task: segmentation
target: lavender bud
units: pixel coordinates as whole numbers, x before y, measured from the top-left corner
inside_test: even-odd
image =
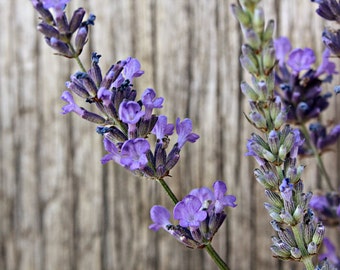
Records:
[[[79,9],[75,10],[72,16],[71,20],[69,24],[69,29],[70,33],[74,33],[80,26],[84,17],[85,13],[85,10],[82,8],[77,8]]]
[[[262,38],[262,42],[264,42],[264,43],[272,39],[274,31],[275,25],[275,24],[274,20],[269,20],[269,22],[268,22],[264,32],[263,31]]]
[[[76,35],[75,40],[75,46],[77,54],[78,55],[82,52],[83,48],[87,41],[88,32],[88,28],[86,24],[85,26],[80,27]]]
[[[94,82],[87,73],[79,72],[78,71],[75,75],[76,78],[80,80],[83,84],[85,88],[92,96],[96,96],[98,90]]]
[[[58,30],[62,35],[69,36],[69,27],[66,15],[63,11],[63,13],[57,15],[55,19],[57,28]]]
[[[158,167],[165,164],[166,160],[166,153],[163,147],[163,144],[164,143],[160,142],[156,144],[155,152],[154,157],[155,155],[155,168],[159,168]]]
[[[291,228],[287,227],[289,228],[283,229],[285,230],[278,231],[278,236],[279,234],[280,239],[288,244],[293,247],[296,246],[296,243],[294,235],[291,229]]]
[[[272,153],[275,155],[278,153],[279,142],[279,138],[278,133],[274,130],[270,131],[270,132],[268,136],[268,144]]]
[[[83,119],[84,117],[84,119],[89,121],[100,125],[104,125],[106,121],[104,118],[94,113],[84,110],[82,117]]]
[[[322,223],[318,223],[316,228],[315,231],[314,236],[313,234],[312,240],[316,245],[320,245],[322,243],[325,233],[325,228],[323,224]]]
[[[246,69],[249,73],[254,74],[260,74],[259,69],[259,64],[256,56],[253,51],[253,50],[249,45],[245,44],[243,45],[242,46],[242,54],[240,58],[241,65],[242,65],[244,69]]]
[[[98,64],[100,59],[101,55],[100,55],[95,52],[93,52],[91,56],[91,67],[89,71],[88,72],[90,76],[95,83],[97,87],[99,87],[102,81],[102,73],[100,68]]]
[[[300,223],[303,217],[304,209],[299,205],[298,205],[295,210],[293,214],[293,217],[297,223]]]
[[[303,234],[303,238],[305,243],[309,243],[313,240],[312,239],[314,232],[314,226],[312,224],[308,224],[304,226]]]
[[[62,55],[69,58],[73,58],[73,55],[69,48],[67,44],[53,37],[51,38],[45,37],[45,40],[48,45],[59,52]]]
[[[254,29],[258,34],[262,34],[262,33],[264,29],[265,20],[263,8],[259,7],[256,7],[254,11],[253,21],[253,25]]]
[[[273,229],[278,232],[282,230],[281,226],[280,228],[280,223],[275,220],[271,220],[273,221],[270,221],[270,223]]]
[[[302,253],[301,253],[300,249],[296,248],[297,247],[292,247],[290,251],[293,258],[298,259],[300,259],[302,257]]]
[[[283,222],[285,222],[287,224],[291,225],[295,225],[296,222],[295,221],[293,217],[290,213],[285,210],[282,212],[281,212],[280,216]]]
[[[241,86],[241,90],[244,95],[249,99],[247,100],[256,101],[258,100],[258,95],[253,89],[247,82],[243,81],[240,86]]]
[[[288,251],[283,247],[281,246],[283,245],[272,245],[270,248],[273,253],[277,256],[281,258],[286,258],[287,260],[290,256],[290,251]]]
[[[51,25],[44,22],[40,22],[42,23],[39,23],[37,28],[39,32],[40,32],[45,36],[49,38],[53,38],[60,39],[60,35],[58,30]]]
[[[286,110],[282,110],[277,116],[273,122],[274,122],[274,128],[278,130],[279,128],[280,130],[281,126],[287,122],[287,118],[288,112]]]
[[[257,50],[261,47],[261,40],[259,36],[253,29],[249,28],[244,31],[244,35],[247,42],[250,46],[252,49]]]
[[[274,206],[281,209],[283,207],[283,203],[281,197],[276,193],[269,190],[265,190],[265,194],[267,197],[271,202]]]
[[[245,12],[240,6],[233,4],[231,6],[231,11],[232,13],[240,23],[243,27],[249,28],[252,27],[252,21],[249,13]]]
[[[316,254],[318,249],[317,245],[313,242],[310,242],[308,245],[307,249],[309,254],[314,255],[312,254]]]
[[[262,53],[263,59],[263,67],[265,74],[269,74],[273,69],[275,65],[277,60],[276,59],[275,49],[272,43],[263,49],[263,55]]]
[[[267,122],[263,115],[256,111],[251,111],[249,115],[249,118],[252,122],[257,128],[266,130],[267,128]]]
[[[66,87],[72,91],[72,92],[85,99],[90,97],[89,93],[87,91],[79,81],[79,80],[76,80],[76,79],[71,82],[69,82],[69,81],[65,83]]]

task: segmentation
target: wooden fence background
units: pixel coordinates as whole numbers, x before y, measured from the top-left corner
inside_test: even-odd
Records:
[[[97,134],[93,125],[72,115],[61,116],[60,112],[63,105],[60,96],[65,87],[64,82],[78,69],[71,61],[53,55],[36,29],[39,18],[28,0],[0,0],[0,162],[0,269],[6,270],[167,269],[217,269],[204,251],[187,250],[163,231],[155,233],[147,228],[150,223],[149,210],[153,204],[172,205],[156,182],[137,179],[113,163],[102,166],[99,159],[104,155],[101,137]],[[228,212],[228,221],[215,237],[213,245],[233,269],[303,269],[299,264],[283,264],[272,258],[269,249],[273,232],[266,212],[263,207],[263,190],[254,179],[252,173],[255,164],[252,158],[244,157],[246,140],[252,130],[241,113],[249,108],[239,91],[239,82],[244,76],[239,66],[239,58],[241,38],[238,24],[230,13],[229,6],[234,0],[80,0],[71,2],[72,9],[82,6],[97,16],[89,44],[82,59],[92,51],[102,54],[101,65],[104,72],[113,63],[128,56],[138,57],[146,74],[135,82],[139,91],[152,86],[158,95],[167,98],[163,111],[173,122],[177,116],[182,118],[189,117],[193,120],[194,129],[201,137],[197,143],[184,146],[180,162],[168,182],[180,198],[193,188],[201,185],[210,186],[217,179],[226,180],[230,194],[236,195],[238,206]],[[289,35],[294,46],[311,47],[317,50],[319,60],[323,46],[320,38],[324,22],[315,13],[316,6],[308,0],[265,0],[262,4],[268,17],[277,20],[276,35]],[[338,151],[325,155],[326,165],[335,185],[340,185],[340,157]],[[308,166],[304,177],[307,189],[313,189],[319,185],[313,160],[302,160]],[[324,119],[340,121],[340,97],[335,97]],[[336,232],[328,232],[336,242]],[[336,77],[333,84],[340,82]]]

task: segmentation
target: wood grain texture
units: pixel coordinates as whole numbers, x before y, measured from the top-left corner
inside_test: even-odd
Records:
[[[158,183],[138,179],[113,163],[102,166],[99,159],[104,155],[102,139],[95,131],[95,126],[72,115],[62,116],[60,112],[63,103],[60,99],[64,84],[77,69],[76,65],[68,60],[55,56],[36,30],[38,18],[29,1],[0,1],[0,144],[0,270],[54,270],[165,269],[217,269],[204,251],[187,250],[162,231],[155,233],[149,230],[149,209],[155,204],[172,205]],[[213,245],[233,269],[304,269],[300,264],[284,264],[272,258],[269,249],[272,232],[267,214],[263,207],[264,198],[263,190],[255,181],[252,172],[256,164],[251,158],[244,156],[246,140],[253,130],[242,115],[248,111],[248,105],[239,90],[239,82],[246,77],[239,65],[240,45],[242,41],[237,21],[231,16],[229,5],[235,1],[223,0],[96,0],[71,1],[70,7],[83,6],[97,16],[95,28],[91,29],[91,38],[82,58],[87,66],[91,50],[102,55],[101,66],[104,73],[112,63],[129,56],[138,57],[146,74],[135,82],[135,87],[141,91],[148,87],[154,88],[160,96],[166,97],[163,112],[174,122],[176,117],[193,119],[194,131],[202,136],[198,142],[183,149],[179,165],[174,169],[168,183],[180,198],[193,188],[201,185],[210,186],[217,178],[227,181],[229,193],[237,196],[238,207],[228,212],[228,220],[215,237]],[[263,0],[267,19],[277,19],[276,34],[289,36],[294,46],[316,48],[320,60],[322,48],[321,36],[323,21],[314,12],[316,7],[307,0],[298,1],[290,0]],[[340,186],[340,144],[324,157],[334,185]],[[307,191],[322,185],[316,176],[317,170],[313,160],[302,160],[307,167],[304,177]],[[330,108],[324,116],[325,120],[340,121],[340,100],[338,96],[332,100]],[[340,242],[336,232],[329,230],[328,235]],[[338,77],[328,89],[340,82]]]

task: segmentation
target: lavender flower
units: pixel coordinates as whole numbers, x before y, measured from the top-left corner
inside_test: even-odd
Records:
[[[178,141],[177,139],[178,147],[180,150],[184,145],[186,142],[190,142],[192,143],[196,141],[199,137],[197,134],[193,133],[192,132],[192,123],[190,119],[186,118],[181,122],[179,117],[176,120],[176,131],[178,135]]]
[[[164,139],[168,136],[173,134],[174,129],[174,125],[172,124],[168,124],[167,121],[167,117],[163,115],[160,115],[154,127],[151,132],[151,133],[155,134],[158,141],[162,141]]]
[[[126,141],[122,146],[121,151],[121,156],[120,163],[132,171],[139,169],[139,170],[144,168],[147,165],[148,161],[146,154],[150,149],[150,145],[148,141],[145,139],[141,138],[137,138],[135,139]]]
[[[152,114],[152,110],[155,108],[162,108],[162,104],[164,100],[162,97],[156,98],[156,94],[154,90],[150,88],[147,88],[143,93],[141,99],[143,104],[145,108],[145,114],[144,119],[148,120],[150,119]]]
[[[326,226],[336,226],[340,224],[340,196],[338,192],[332,192],[324,194],[324,195],[320,193],[313,195],[313,196],[309,204],[315,213],[318,220],[322,221]]]
[[[120,87],[124,81],[125,82],[127,79],[131,84],[133,80],[133,79],[137,77],[139,77],[144,74],[144,71],[140,70],[141,64],[140,66],[140,62],[135,58],[129,57],[124,61],[124,68],[122,72],[115,81],[112,86],[116,88]]]
[[[205,187],[198,188],[193,190],[179,202],[175,206],[173,210],[174,219],[179,220],[179,225],[174,225],[169,222],[170,214],[168,210],[162,206],[156,205],[151,208],[150,213],[151,218],[154,223],[148,227],[155,231],[156,231],[162,228],[168,232],[184,245],[190,248],[201,248],[211,242],[214,235],[222,224],[226,217],[224,210],[227,206],[232,207],[236,206],[235,202],[236,200],[235,196],[225,194],[227,190],[226,185],[221,181],[216,181],[213,185],[214,193],[209,188]]]
[[[338,21],[336,22],[340,23],[340,3],[336,0],[311,0],[311,1],[319,4],[319,6],[316,12],[319,15],[323,18],[327,20],[334,21]]]
[[[331,81],[333,74],[337,74],[334,63],[328,60],[330,55],[328,50],[324,50],[322,63],[320,65],[317,69],[313,69],[312,65],[314,64],[315,60],[314,52],[310,48],[300,49],[296,49],[290,52],[287,49],[291,47],[289,40],[281,37],[274,42],[277,52],[278,52],[276,56],[280,63],[278,73],[276,73],[276,84],[278,88],[277,94],[281,97],[282,102],[287,110],[288,121],[298,124],[301,124],[306,122],[313,118],[318,117],[321,112],[327,108],[329,104],[328,99],[331,95],[330,93],[322,94],[322,83]],[[288,56],[286,61],[287,54]]]

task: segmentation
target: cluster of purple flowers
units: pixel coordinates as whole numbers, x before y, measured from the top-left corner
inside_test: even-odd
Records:
[[[70,58],[75,58],[82,52],[83,48],[87,41],[89,29],[88,30],[89,25],[94,25],[95,16],[92,13],[87,20],[83,21],[85,14],[85,10],[82,8],[77,9],[73,14],[69,22],[64,11],[64,9],[70,0],[64,0],[60,1],[52,0],[32,0],[32,3],[35,9],[39,12],[42,21],[38,26],[38,30],[44,35],[46,43],[51,47],[59,53],[57,54]],[[74,45],[72,45],[72,39],[75,32]]]
[[[156,231],[162,228],[187,247],[192,248],[203,248],[212,241],[213,237],[222,224],[226,217],[226,214],[224,210],[225,207],[235,207],[236,198],[232,195],[226,195],[227,188],[224,182],[220,181],[216,181],[213,185],[214,192],[206,187],[197,188],[192,190],[188,195],[184,197],[182,201],[178,202],[173,209],[173,217],[180,223],[177,225],[173,225],[170,221],[171,214],[165,207],[158,205],[153,206],[150,211],[150,216],[154,223],[148,227],[155,231]]]
[[[63,113],[74,112],[85,119],[98,124],[97,132],[104,136],[104,146],[109,153],[102,158],[103,164],[111,160],[141,176],[158,179],[168,176],[170,170],[175,166],[179,159],[180,150],[186,142],[194,142],[200,137],[192,131],[192,124],[190,119],[176,120],[176,130],[178,137],[177,142],[173,145],[172,149],[168,154],[166,150],[170,141],[169,137],[174,133],[175,125],[167,123],[167,117],[163,115],[156,116],[152,111],[156,108],[162,108],[164,99],[156,96],[155,90],[148,88],[141,95],[140,100],[136,101],[137,92],[132,85],[133,79],[140,76],[144,73],[140,68],[139,60],[130,57],[111,66],[104,77],[98,64],[100,56],[93,52],[91,69],[87,72],[78,72],[71,76],[71,81],[66,83],[67,88],[90,104],[95,104],[100,114],[86,110],[75,103],[72,94],[68,91],[63,92],[62,99],[69,103],[63,107]],[[148,138],[153,133],[156,137],[156,144],[153,153]]]
[[[276,84],[278,88],[277,94],[280,96],[283,103],[287,110],[287,120],[292,123],[299,124],[305,123],[311,119],[318,117],[329,105],[328,99],[331,95],[331,93],[322,94],[322,89],[321,84],[325,82],[331,82],[333,74],[337,74],[334,63],[329,60],[330,52],[327,48],[323,54],[323,58],[322,62],[317,69],[313,69],[313,65],[316,61],[316,57],[313,50],[309,48],[300,48],[292,50],[292,47],[288,38],[284,37],[280,37],[274,41],[275,48],[278,61],[278,72],[276,72]]]
[[[340,194],[337,192],[329,192],[325,194],[320,193],[313,196],[310,202],[310,207],[312,208],[316,215],[318,219],[328,226],[336,226],[340,225]]]

